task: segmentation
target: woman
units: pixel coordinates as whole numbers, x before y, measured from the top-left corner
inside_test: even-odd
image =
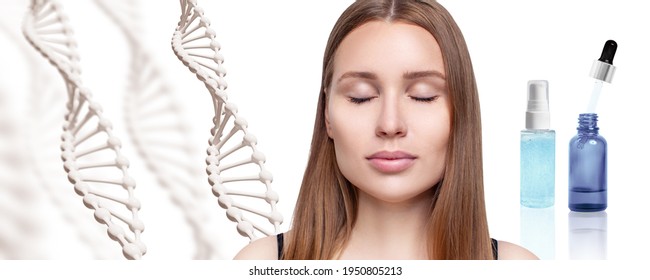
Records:
[[[434,1],[396,0],[358,0],[345,10],[333,28],[325,50],[322,81],[310,155],[296,206],[291,230],[283,235],[267,237],[253,242],[239,252],[235,259],[536,259],[532,253],[516,245],[491,239],[488,232],[483,190],[481,134],[479,101],[471,62],[464,38],[454,20],[442,6]]]

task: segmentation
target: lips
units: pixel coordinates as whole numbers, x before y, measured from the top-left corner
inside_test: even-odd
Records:
[[[382,173],[397,173],[405,170],[412,166],[414,162],[417,157],[408,153],[400,151],[395,151],[391,152],[387,151],[382,151],[371,155],[366,158],[369,162],[371,166],[377,170]]]

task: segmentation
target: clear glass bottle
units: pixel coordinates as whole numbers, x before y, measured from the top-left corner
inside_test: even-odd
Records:
[[[577,129],[577,135],[571,139],[569,149],[569,206],[570,210],[580,212],[586,212],[601,211],[607,209],[607,143],[604,137],[599,134],[599,128],[597,124],[598,119],[598,115],[594,113],[588,113],[584,114],[580,114]]]
[[[548,90],[548,82],[544,80],[533,80],[528,82],[528,106],[526,114],[526,129],[521,131],[520,138],[520,205],[531,208],[543,208],[553,206],[555,201],[555,131],[550,128],[550,120]]]

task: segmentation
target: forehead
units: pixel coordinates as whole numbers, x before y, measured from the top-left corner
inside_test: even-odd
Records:
[[[413,24],[399,21],[395,22],[380,21],[376,20],[365,23],[356,28],[345,37],[337,49],[334,59],[334,76],[349,71],[367,71],[387,75],[397,74],[401,76],[404,72],[417,71],[437,71],[445,75],[442,54],[439,46],[433,35],[423,28]]]

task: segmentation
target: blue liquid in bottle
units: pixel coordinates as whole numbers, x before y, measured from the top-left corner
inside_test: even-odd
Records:
[[[520,150],[521,154],[520,165],[520,205],[531,208],[542,208],[554,206],[555,182],[555,131],[551,130],[522,130],[521,135]]]
[[[580,212],[588,212],[601,211],[607,209],[607,143],[604,137],[599,134],[599,129],[597,125],[598,115],[593,113],[579,115],[578,134],[571,139],[569,149],[569,206],[570,210]]]

